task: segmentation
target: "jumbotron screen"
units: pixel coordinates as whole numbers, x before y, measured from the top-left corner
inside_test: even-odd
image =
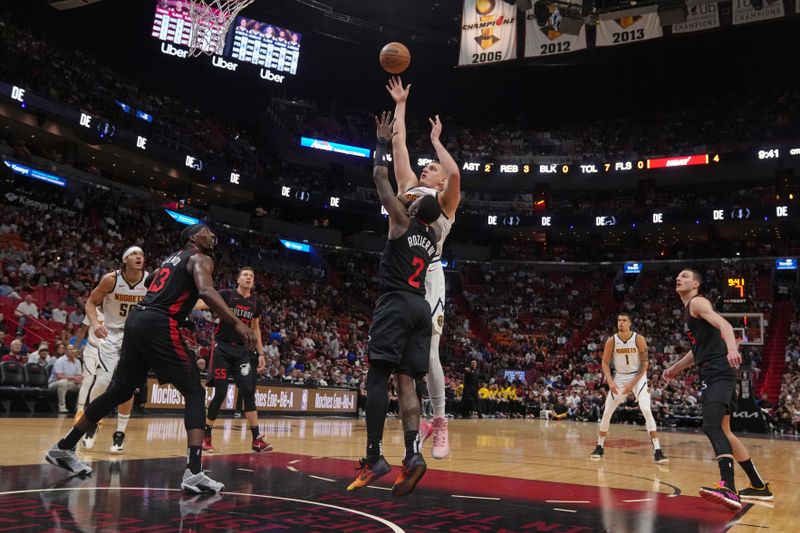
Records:
[[[256,65],[274,69],[280,72],[296,74],[300,51],[301,34],[275,26],[239,16],[233,31],[233,41],[230,54],[231,58],[252,63]]]
[[[281,83],[285,74],[296,75],[298,66],[300,53],[301,34],[284,28],[238,15],[226,35],[224,25],[202,26],[200,40],[205,51],[215,50],[221,39],[225,39],[221,57],[215,56],[212,60],[213,66],[230,71],[238,71],[237,61],[251,64],[261,68],[260,77],[266,80]],[[156,9],[151,35],[162,42],[161,53],[180,58],[188,58],[188,50],[173,45],[189,48],[193,22],[191,17],[189,0],[157,0]]]

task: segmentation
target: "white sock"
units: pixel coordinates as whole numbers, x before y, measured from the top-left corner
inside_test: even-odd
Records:
[[[654,449],[655,450],[659,450],[660,448],[659,438],[653,438],[652,440],[651,438]]]
[[[117,419],[117,432],[125,432],[128,422],[130,418],[130,414],[118,414]]]
[[[598,436],[597,444],[602,447],[606,438],[606,436]]]

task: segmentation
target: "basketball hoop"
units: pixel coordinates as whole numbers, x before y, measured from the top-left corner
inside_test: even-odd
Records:
[[[225,44],[225,37],[231,25],[240,11],[255,1],[253,0],[190,0],[190,14],[192,22],[189,44],[189,57],[197,57],[202,54],[211,55],[222,55]]]

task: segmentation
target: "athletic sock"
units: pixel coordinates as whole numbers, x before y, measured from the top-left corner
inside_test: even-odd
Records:
[[[736,492],[735,486],[733,464],[733,459],[730,457],[720,457],[718,460],[721,480],[725,483],[725,487],[731,491]]]
[[[202,446],[188,446],[187,451],[187,467],[192,474],[196,474],[200,473],[201,469],[201,464]]]
[[[598,436],[597,443],[597,445],[603,447],[605,442],[606,436]]]
[[[366,451],[366,455],[367,463],[372,465],[377,462],[380,457],[381,453],[382,444],[380,439],[368,439]]]
[[[254,440],[258,438],[260,434],[260,429],[258,425],[252,425],[254,426],[250,426],[250,428],[252,435],[252,439]]]
[[[73,426],[68,433],[59,441],[57,445],[59,450],[74,450],[78,443],[85,433],[85,432],[80,430]]]
[[[130,414],[118,414],[117,419],[117,431],[124,433],[126,429],[128,423],[130,419]]]
[[[213,428],[213,425],[205,425],[205,436],[207,437],[211,437]]]
[[[750,481],[750,485],[754,488],[759,489],[764,488],[766,484],[755,467],[750,458],[745,461],[738,462],[743,469],[746,473]]]
[[[651,440],[655,451],[660,449],[660,445],[659,440],[658,438],[654,438],[652,439]]]
[[[407,460],[416,453],[420,451],[421,442],[419,436],[419,431],[404,431],[405,453],[405,459]]]

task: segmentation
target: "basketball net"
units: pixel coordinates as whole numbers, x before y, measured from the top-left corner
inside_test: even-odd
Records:
[[[192,21],[189,44],[189,55],[196,58],[202,54],[211,55],[222,55],[225,44],[225,37],[232,23],[240,11],[255,1],[253,0],[191,0],[190,7],[190,14]]]

